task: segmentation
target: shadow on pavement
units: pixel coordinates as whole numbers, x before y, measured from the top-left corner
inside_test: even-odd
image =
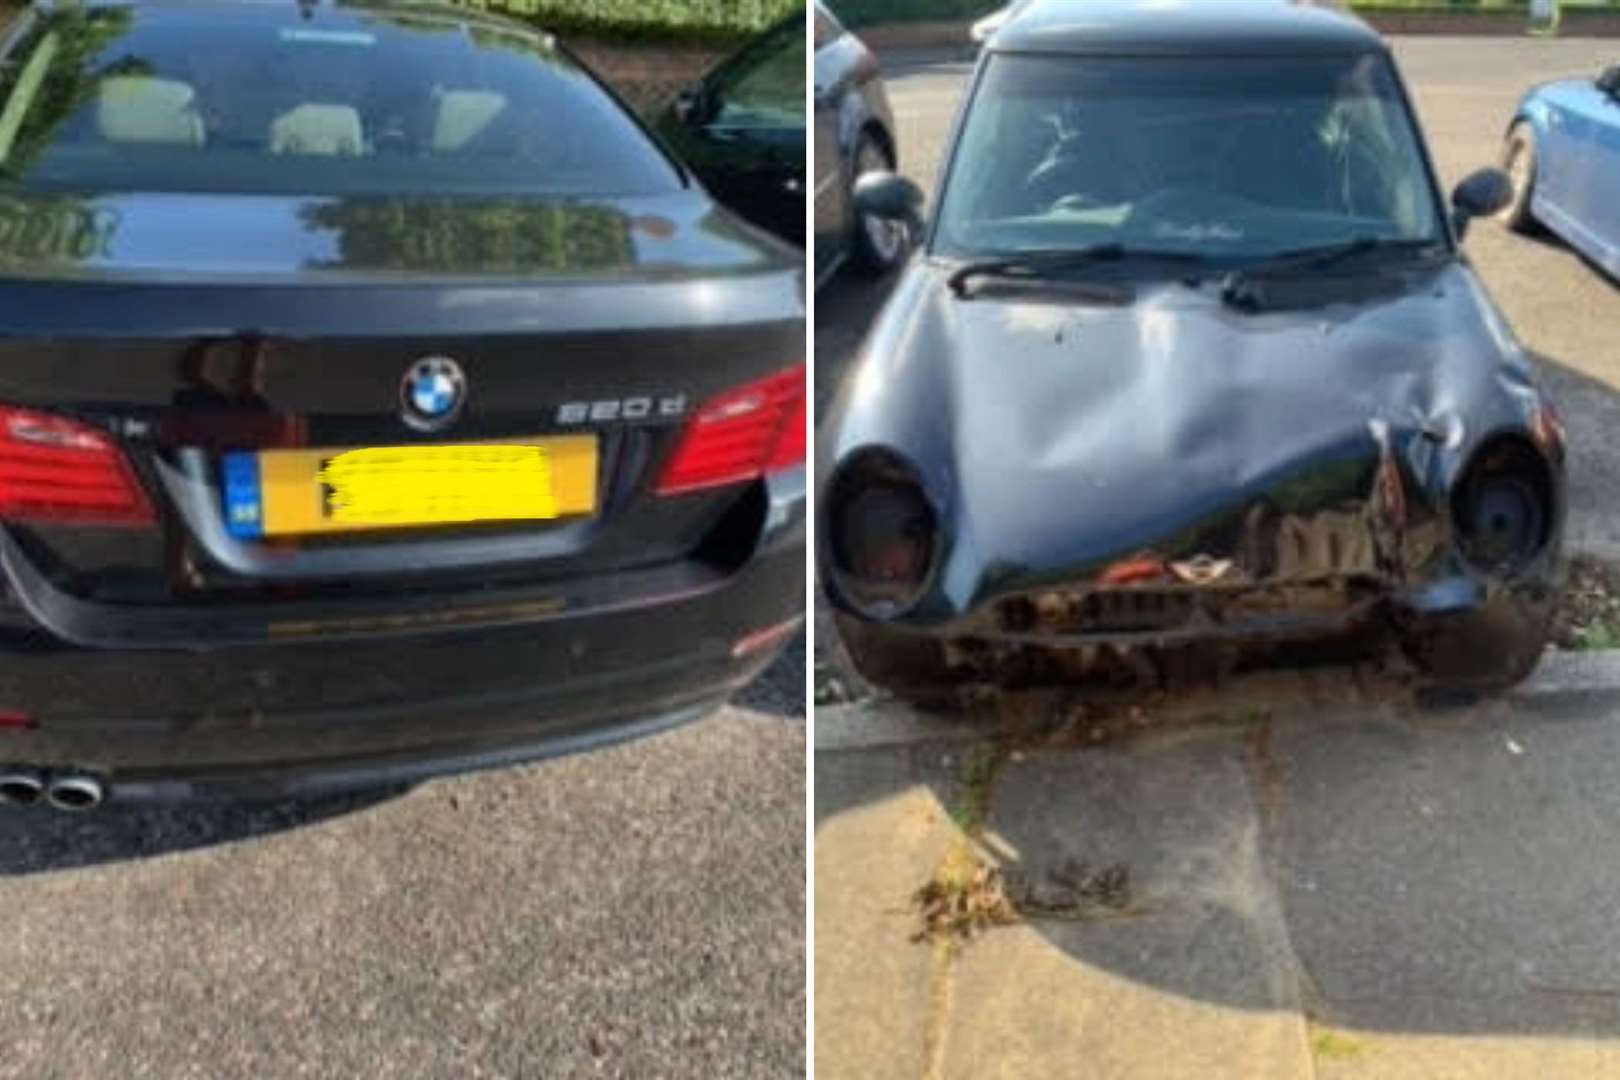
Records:
[[[410,791],[408,786],[394,785],[325,796],[271,801],[208,800],[182,803],[109,803],[97,811],[79,814],[64,813],[42,807],[8,810],[0,815],[0,877],[13,876],[137,859],[242,840],[294,829],[369,808]]]
[[[390,785],[337,794],[269,801],[215,799],[184,803],[109,803],[97,811],[81,814],[64,813],[41,807],[0,811],[0,878],[135,859],[222,844],[291,830],[370,808],[411,791],[411,785]],[[736,705],[786,719],[804,717],[806,637],[802,631],[765,672],[735,697]]]
[[[1554,358],[1538,357],[1538,378],[1562,414],[1569,437],[1569,458],[1567,468],[1568,525],[1565,536],[1569,547],[1603,554],[1620,553],[1620,508],[1613,494],[1620,490],[1620,390]]]
[[[815,379],[814,394],[815,417],[817,421],[824,415],[849,369],[868,330],[899,278],[898,270],[880,279],[862,278],[846,268],[833,277],[816,295]]]
[[[785,719],[802,719],[806,716],[805,677],[807,651],[807,634],[802,629],[763,673],[734,696],[733,705]]]

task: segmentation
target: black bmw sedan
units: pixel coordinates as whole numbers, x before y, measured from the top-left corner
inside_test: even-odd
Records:
[[[0,51],[0,801],[88,808],[104,798],[282,791],[472,768],[586,747],[700,716],[761,669],[800,620],[803,606],[804,405],[802,257],[720,210],[599,83],[544,34],[450,7],[201,3],[81,5],[25,12]]]

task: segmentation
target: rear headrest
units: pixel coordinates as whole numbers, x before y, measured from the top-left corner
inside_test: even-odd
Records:
[[[437,152],[459,150],[486,128],[506,107],[508,98],[496,92],[468,90],[449,90],[440,93],[433,134],[432,149]]]
[[[110,76],[100,81],[97,111],[98,130],[103,138],[116,142],[201,146],[205,142],[204,124],[194,108],[195,92],[191,85],[181,81],[141,76]]]
[[[360,155],[366,152],[362,125],[358,112],[351,106],[309,103],[300,105],[276,118],[270,127],[270,151],[275,154]]]

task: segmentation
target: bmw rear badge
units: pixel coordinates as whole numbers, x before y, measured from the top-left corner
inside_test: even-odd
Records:
[[[467,396],[467,382],[464,372],[456,361],[444,356],[430,356],[416,361],[406,372],[400,387],[401,415],[406,424],[420,431],[440,430],[453,422],[462,410]]]

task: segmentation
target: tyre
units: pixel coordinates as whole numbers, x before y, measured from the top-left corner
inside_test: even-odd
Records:
[[[958,700],[956,685],[946,664],[943,646],[929,638],[897,631],[838,612],[835,622],[846,653],[859,675],[875,687],[924,711],[949,712],[956,708]]]
[[[1401,649],[1429,686],[1440,691],[1491,694],[1505,691],[1527,679],[1540,662],[1551,632],[1554,605],[1551,601],[1506,597],[1492,601],[1486,607],[1462,614],[1429,617],[1404,630]]]
[[[1502,221],[1512,230],[1522,233],[1533,233],[1537,227],[1531,207],[1534,191],[1538,158],[1538,147],[1534,131],[1529,123],[1521,121],[1512,127],[1504,145],[1502,167],[1513,185],[1513,199],[1501,214]]]
[[[851,249],[853,266],[861,273],[875,277],[884,275],[894,269],[904,258],[911,242],[905,224],[859,213],[854,220],[854,235]],[[872,132],[866,131],[860,135],[855,154],[851,180],[871,171],[890,171],[895,167],[892,155]]]

